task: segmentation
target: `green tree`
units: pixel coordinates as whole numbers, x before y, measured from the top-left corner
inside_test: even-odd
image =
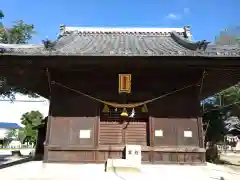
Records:
[[[34,26],[30,24],[25,24],[24,21],[20,20],[18,21],[16,21],[14,25],[12,27],[8,28],[7,28],[3,26],[1,32],[1,43],[10,44],[27,44],[30,39],[31,39],[33,34],[34,34]]]
[[[215,43],[219,45],[236,45],[240,46],[240,26],[234,26],[236,27],[232,27],[222,30],[219,35],[215,37]]]
[[[1,37],[3,33],[4,29],[3,23],[0,21],[0,44],[1,42]],[[0,9],[0,19],[1,21],[4,17],[4,15],[2,11]]]
[[[27,44],[28,42],[36,32],[35,32],[33,24],[25,24],[23,20],[19,20],[14,23],[11,27],[5,27],[3,23],[1,21],[4,17],[4,13],[0,9],[0,43],[11,44]],[[38,97],[38,95],[31,91],[25,88],[13,87],[8,87],[7,84],[7,78],[5,77],[0,77],[0,95],[6,96],[12,99],[14,99],[15,96],[14,96],[16,92],[17,92],[28,95],[31,97]]]
[[[27,44],[28,42],[32,37],[35,33],[33,24],[27,24],[22,20],[18,20],[11,26],[13,27],[5,27],[3,23],[1,23],[0,28],[0,41],[1,43],[10,44]],[[4,19],[4,15],[2,11],[0,11],[0,19]]]
[[[37,131],[33,128],[36,126],[40,125],[42,123],[43,119],[43,115],[38,111],[32,111],[23,114],[21,120],[21,122],[24,126],[23,131],[25,135],[25,141],[36,144]]]
[[[219,93],[222,98],[222,101],[225,107],[226,105],[227,107],[226,108],[230,111],[233,116],[239,116],[240,114],[240,83],[237,84]],[[229,105],[227,104],[231,104],[231,106],[228,106]]]
[[[224,121],[225,110],[223,109],[221,109],[221,107],[219,104],[219,99],[218,97],[214,97],[213,99],[208,101],[204,103],[204,112],[203,117],[205,141],[206,142],[210,141],[215,143],[223,139],[223,137],[226,133],[226,131]]]
[[[18,140],[23,144],[26,137],[25,133],[23,128],[22,128],[18,130]]]
[[[4,15],[2,11],[0,9],[0,19],[4,18]]]
[[[233,128],[238,130],[240,126],[238,122],[240,121],[236,121],[237,117],[239,120],[240,108],[240,85],[238,82],[238,84],[220,92],[216,96],[211,98],[211,100],[205,101],[203,105],[204,109],[203,121],[205,125],[204,128],[205,128],[206,134],[205,140],[208,141],[216,142],[222,140],[224,135],[228,134],[229,127]],[[228,124],[228,128],[226,128],[227,126]]]
[[[14,129],[10,130],[7,134],[7,139],[18,139],[18,133],[16,129]]]
[[[4,18],[4,15],[2,11],[0,9],[0,20]],[[4,27],[3,26],[2,22],[0,22],[0,28]]]

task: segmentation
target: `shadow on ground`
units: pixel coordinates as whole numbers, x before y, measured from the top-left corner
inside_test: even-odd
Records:
[[[226,160],[218,160],[220,161],[215,164],[225,165],[229,165],[238,166],[240,167],[240,164],[236,164]]]
[[[0,165],[0,169],[2,169],[13,166],[25,163],[32,161],[37,161],[39,160],[34,160],[33,157],[27,157],[23,158],[20,158],[22,159],[12,161],[7,163],[5,160],[5,163],[1,164]]]
[[[0,155],[0,166],[3,162],[4,163],[9,160],[6,159],[11,156],[6,155],[2,156],[4,155]]]

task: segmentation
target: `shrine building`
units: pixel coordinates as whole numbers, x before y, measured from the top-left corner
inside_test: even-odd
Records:
[[[200,101],[214,94],[235,84],[240,81],[240,49],[234,46],[225,46],[215,45],[205,40],[193,42],[190,27],[178,28],[90,28],[66,27],[62,24],[58,39],[53,41],[46,40],[41,44],[0,44],[0,58],[1,88],[4,89],[5,85],[27,89],[49,99],[50,103],[49,114],[45,127],[47,133],[40,133],[39,140],[42,150],[44,162],[102,163],[111,158],[124,158],[124,149],[126,144],[141,145],[142,163],[163,164],[167,163],[200,164],[205,162],[205,150],[203,140],[203,132],[200,105]]]

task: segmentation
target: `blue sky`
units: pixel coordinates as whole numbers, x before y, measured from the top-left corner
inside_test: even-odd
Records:
[[[38,33],[31,42],[38,43],[47,36],[51,39],[55,39],[59,30],[59,25],[64,24],[68,26],[85,26],[118,27],[182,27],[185,25],[191,25],[193,36],[195,40],[207,39],[208,40],[213,40],[215,35],[218,34],[221,29],[236,25],[240,25],[240,0],[164,0],[79,0],[43,0],[39,1],[27,0],[1,0],[0,9],[4,11],[5,15],[4,24],[9,26],[13,21],[21,19],[28,23],[32,23],[36,25],[36,30]]]

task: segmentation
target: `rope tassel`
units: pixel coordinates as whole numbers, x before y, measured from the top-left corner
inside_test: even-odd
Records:
[[[109,112],[109,107],[105,104],[102,112],[107,113]]]
[[[144,104],[141,109],[141,110],[143,113],[147,113],[148,111],[147,105],[145,104]]]

